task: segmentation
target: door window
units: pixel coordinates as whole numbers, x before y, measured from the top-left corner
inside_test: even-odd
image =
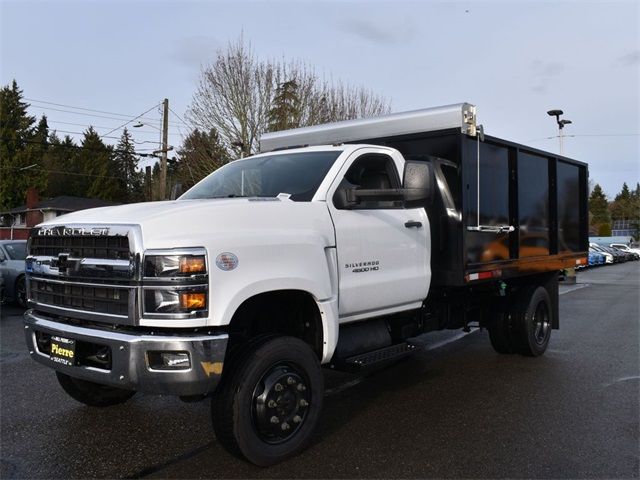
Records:
[[[396,167],[391,157],[384,154],[364,154],[354,161],[354,163],[350,166],[336,192],[337,196],[341,190],[351,188],[370,190],[398,189],[402,187]],[[350,209],[385,209],[402,208],[402,201],[385,201],[362,200],[358,205]]]

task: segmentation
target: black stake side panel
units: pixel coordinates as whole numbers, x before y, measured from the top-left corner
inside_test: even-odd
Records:
[[[385,138],[363,139],[351,142],[376,144],[397,148],[407,159],[426,160],[426,156],[437,157],[446,161],[436,162],[436,173],[446,180],[454,205],[447,201],[445,193],[440,190],[433,205],[425,205],[430,221],[432,245],[431,265],[433,286],[461,286],[469,284],[468,274],[493,271],[496,278],[504,279],[574,267],[577,260],[587,258],[588,243],[587,164],[512,142],[488,136],[480,144],[480,225],[514,225],[515,232],[498,234],[470,231],[466,228],[477,224],[477,138],[464,135],[456,129],[445,130]]]

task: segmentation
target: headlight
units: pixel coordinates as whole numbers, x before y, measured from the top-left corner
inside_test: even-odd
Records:
[[[145,256],[144,277],[181,277],[207,273],[205,254],[197,255],[193,254],[179,255],[155,255],[151,254]]]
[[[145,291],[145,296],[144,301],[146,313],[190,313],[196,311],[207,310],[208,296],[206,291],[187,291],[163,289],[150,289]]]
[[[208,291],[208,283],[206,250],[202,248],[175,248],[177,249],[147,250],[144,257],[143,302],[143,314],[149,318],[196,318],[206,316],[209,302]]]

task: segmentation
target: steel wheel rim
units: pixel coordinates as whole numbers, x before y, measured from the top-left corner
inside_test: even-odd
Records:
[[[547,339],[549,333],[550,327],[550,323],[549,312],[547,306],[544,302],[540,302],[537,306],[533,317],[534,337],[536,344],[543,345]]]
[[[311,393],[309,389],[309,381],[302,371],[292,363],[284,362],[273,365],[266,370],[255,386],[252,398],[252,422],[256,433],[261,440],[270,444],[279,444],[287,441],[299,431],[308,415],[311,402]]]

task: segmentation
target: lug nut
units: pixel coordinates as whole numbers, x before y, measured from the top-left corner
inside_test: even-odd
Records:
[[[277,404],[274,400],[269,400],[267,405],[268,405],[269,408],[274,408],[278,405]]]
[[[297,385],[297,390],[300,391],[305,391],[306,389],[305,385],[300,383],[300,384]]]
[[[284,422],[283,424],[282,422],[281,429],[284,431],[289,429],[290,427],[288,423],[286,422]]]
[[[279,421],[278,417],[274,416],[272,416],[270,420],[272,424],[276,424],[280,422]]]
[[[276,383],[274,388],[275,388],[276,393],[277,392],[281,392],[283,390],[283,386],[279,383]]]
[[[306,407],[308,406],[308,402],[304,399],[302,399],[299,401],[299,405],[302,407]]]
[[[293,422],[296,423],[300,423],[302,419],[301,418],[299,415],[295,415],[293,418]]]
[[[287,379],[287,383],[288,385],[292,385],[296,383],[295,379],[292,377],[288,377]]]

